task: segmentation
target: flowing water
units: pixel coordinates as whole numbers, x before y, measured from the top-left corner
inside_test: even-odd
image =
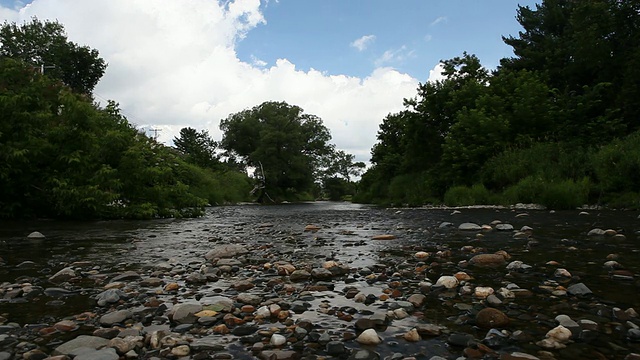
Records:
[[[535,345],[554,324],[553,317],[564,313],[575,319],[591,319],[597,322],[602,335],[596,343],[576,341],[577,345],[555,353],[558,358],[584,358],[585,354],[597,353],[608,358],[623,358],[627,353],[640,352],[638,340],[628,339],[624,333],[635,319],[626,324],[609,313],[617,308],[640,310],[640,222],[637,212],[593,210],[587,212],[499,209],[460,209],[460,214],[452,214],[452,209],[384,209],[348,203],[316,202],[273,206],[242,205],[210,208],[203,218],[142,221],[61,222],[55,221],[6,222],[0,224],[0,281],[7,289],[9,284],[29,282],[43,287],[52,287],[46,280],[57,271],[70,265],[90,267],[62,299],[44,296],[22,301],[0,300],[0,315],[21,326],[50,322],[91,310],[96,306],[90,296],[102,290],[104,277],[130,270],[141,272],[151,264],[166,262],[187,268],[201,266],[206,253],[220,243],[241,243],[268,250],[253,255],[265,257],[263,262],[282,260],[294,263],[320,264],[329,259],[348,265],[355,276],[352,281],[334,278],[335,290],[316,293],[310,307],[315,310],[325,301],[336,307],[350,306],[361,312],[376,305],[357,304],[341,295],[346,287],[356,285],[365,293],[380,296],[394,279],[415,291],[418,281],[435,283],[440,276],[465,271],[473,277],[472,284],[498,289],[511,282],[532,291],[532,296],[520,298],[504,308],[511,318],[508,331],[524,330],[533,340],[520,343],[516,349],[534,354],[541,349]],[[442,325],[450,332],[470,333],[481,341],[487,333],[466,320],[475,312],[458,305],[464,302],[477,309],[482,300],[445,291],[429,297],[427,304],[416,316],[394,321],[380,334],[388,344],[377,349],[382,355],[395,353],[458,356],[461,350],[450,347],[443,336],[402,348],[397,337],[419,322]],[[510,272],[503,268],[472,268],[465,263],[475,254],[461,248],[465,246],[490,253],[503,249],[514,259],[531,266],[530,271]],[[511,231],[460,231],[455,228],[465,222],[488,224],[495,220],[513,225],[516,230],[526,225],[534,229],[530,239],[515,239]],[[583,283],[594,293],[588,298],[556,297],[539,289],[550,281],[555,287]],[[298,317],[347,331],[351,325],[321,312],[308,311]],[[383,272],[389,268],[388,281],[365,281],[362,269]],[[586,234],[593,228],[614,229],[625,237],[591,237]],[[615,277],[611,269],[604,266],[609,257],[620,263],[625,276]],[[561,266],[572,274],[572,278],[554,279],[554,271]],[[428,251],[432,256],[426,261],[418,261],[413,255],[418,251]],[[47,237],[42,240],[30,240],[25,237],[32,231],[39,231]],[[401,273],[407,271],[417,274],[417,268],[422,269],[415,279],[403,281]],[[372,240],[374,235],[393,234],[394,240]],[[309,224],[320,226],[318,232],[305,232],[304,227]],[[452,222],[455,227],[446,231],[438,227],[443,222]],[[223,288],[232,280],[221,279],[214,287]],[[438,252],[451,253],[443,259],[434,257]]]

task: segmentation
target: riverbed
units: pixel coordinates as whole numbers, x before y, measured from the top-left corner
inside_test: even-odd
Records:
[[[548,211],[533,208],[389,209],[348,203],[319,202],[270,206],[246,205],[209,208],[204,218],[137,221],[64,222],[54,221],[4,222],[0,230],[0,359],[25,358],[62,353],[56,349],[83,334],[112,341],[93,350],[128,358],[231,358],[294,359],[298,358],[421,359],[493,358],[512,359],[639,359],[640,348],[640,249],[638,212],[603,210]],[[215,312],[178,319],[177,308],[184,303]],[[478,314],[488,307],[505,316],[505,322],[486,325]],[[117,301],[97,303],[106,290],[120,291]],[[118,322],[102,321],[103,316],[126,310],[129,315]],[[475,256],[498,253],[493,264],[480,264]],[[372,328],[380,344],[369,343],[359,337]],[[238,252],[222,255],[211,252],[232,244]],[[128,339],[132,344],[120,348],[112,344],[114,338]],[[45,239],[27,239],[33,230],[42,233]],[[70,269],[72,276],[54,278],[62,269]],[[459,229],[462,224],[479,225],[471,230]],[[54,326],[64,320],[78,326]],[[226,298],[232,303],[231,308],[221,305]]]

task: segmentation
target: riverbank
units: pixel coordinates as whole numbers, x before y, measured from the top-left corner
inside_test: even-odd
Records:
[[[378,209],[349,203],[313,203],[263,207],[251,205],[213,208],[201,219],[142,222],[101,222],[66,226],[52,222],[40,224],[40,229],[14,228],[2,230],[2,249],[0,319],[0,358],[36,359],[55,354],[79,358],[247,358],[279,359],[314,358],[390,359],[489,358],[516,359],[635,359],[640,352],[639,277],[638,213],[601,210],[551,212],[531,209]],[[47,238],[29,242],[23,237],[32,230],[40,230]]]

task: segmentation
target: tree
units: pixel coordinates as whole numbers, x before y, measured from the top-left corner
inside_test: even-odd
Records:
[[[266,191],[273,197],[280,199],[293,199],[309,196],[318,180],[317,171],[322,162],[322,158],[330,154],[332,148],[328,143],[331,137],[328,129],[322,124],[322,120],[316,116],[304,113],[300,107],[290,105],[284,102],[265,102],[250,109],[233,114],[221,121],[220,127],[224,132],[221,147],[227,151],[227,155],[239,159],[250,167],[263,169],[262,177]]]
[[[31,21],[20,26],[15,23],[6,22],[0,26],[0,56],[20,60],[42,70],[48,76],[58,79],[78,93],[90,95],[107,68],[105,61],[99,57],[99,52],[86,46],[81,46],[68,40],[63,25],[57,22],[46,21],[42,22],[34,17]]]
[[[181,128],[179,137],[175,137],[173,140],[175,148],[188,160],[186,161],[204,168],[216,169],[219,168],[220,162],[216,150],[218,145],[216,141],[211,138],[206,130],[198,132],[192,128]]]

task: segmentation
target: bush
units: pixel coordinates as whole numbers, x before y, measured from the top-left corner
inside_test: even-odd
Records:
[[[499,201],[498,197],[485,188],[484,184],[476,184],[471,187],[463,186],[454,186],[447,191],[444,196],[444,203],[449,206],[465,206],[472,205],[495,204]]]
[[[636,132],[623,139],[617,140],[608,145],[602,147],[594,156],[594,164],[595,176],[600,186],[600,190],[606,193],[611,192],[623,193],[637,191],[640,187],[640,132]]]
[[[506,189],[503,194],[503,198],[510,204],[521,203],[535,203],[543,205],[550,208],[559,209],[572,209],[585,204],[587,201],[591,186],[588,178],[585,177],[581,180],[577,182],[570,179],[551,181],[547,181],[540,177],[528,176],[522,180],[517,184]]]

